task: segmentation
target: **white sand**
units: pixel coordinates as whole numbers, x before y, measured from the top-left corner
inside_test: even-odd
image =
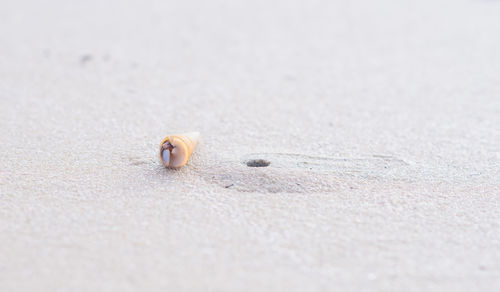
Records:
[[[29,1],[5,0],[0,6],[0,291],[274,291],[500,291],[500,2],[475,0],[441,1],[121,1]],[[168,133],[192,130],[202,132],[201,144],[188,166],[176,172],[162,169],[157,158],[158,143]],[[268,168],[248,168],[241,161],[262,157],[272,162]]]

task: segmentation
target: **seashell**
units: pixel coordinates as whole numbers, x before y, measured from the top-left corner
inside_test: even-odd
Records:
[[[199,138],[199,132],[192,132],[183,134],[175,135],[170,135],[164,138],[160,144],[159,151],[159,156],[162,163],[165,167],[174,168],[178,168],[184,166],[188,161],[192,153],[198,142]]]

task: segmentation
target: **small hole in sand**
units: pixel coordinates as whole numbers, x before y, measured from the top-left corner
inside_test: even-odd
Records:
[[[262,159],[254,159],[246,162],[246,165],[249,167],[266,167],[270,165],[270,162],[266,160]]]

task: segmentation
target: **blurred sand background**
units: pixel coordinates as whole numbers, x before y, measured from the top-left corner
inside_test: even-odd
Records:
[[[500,291],[500,1],[459,0],[455,1],[263,1],[48,1],[2,0],[0,10],[0,291],[481,291]],[[189,165],[177,171],[166,171],[157,160],[157,145],[166,134],[194,130],[202,132],[201,142]],[[243,162],[253,158],[267,158],[272,164],[265,168],[248,168]]]

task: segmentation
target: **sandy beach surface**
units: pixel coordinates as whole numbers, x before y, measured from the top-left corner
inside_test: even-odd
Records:
[[[346,1],[148,1],[65,1],[3,0],[0,9],[0,291],[500,291],[500,1],[463,0],[453,1]],[[200,144],[186,168],[166,171],[158,162],[158,144],[167,134],[195,130],[201,132]],[[251,168],[244,163],[252,159],[268,159],[269,167]]]

